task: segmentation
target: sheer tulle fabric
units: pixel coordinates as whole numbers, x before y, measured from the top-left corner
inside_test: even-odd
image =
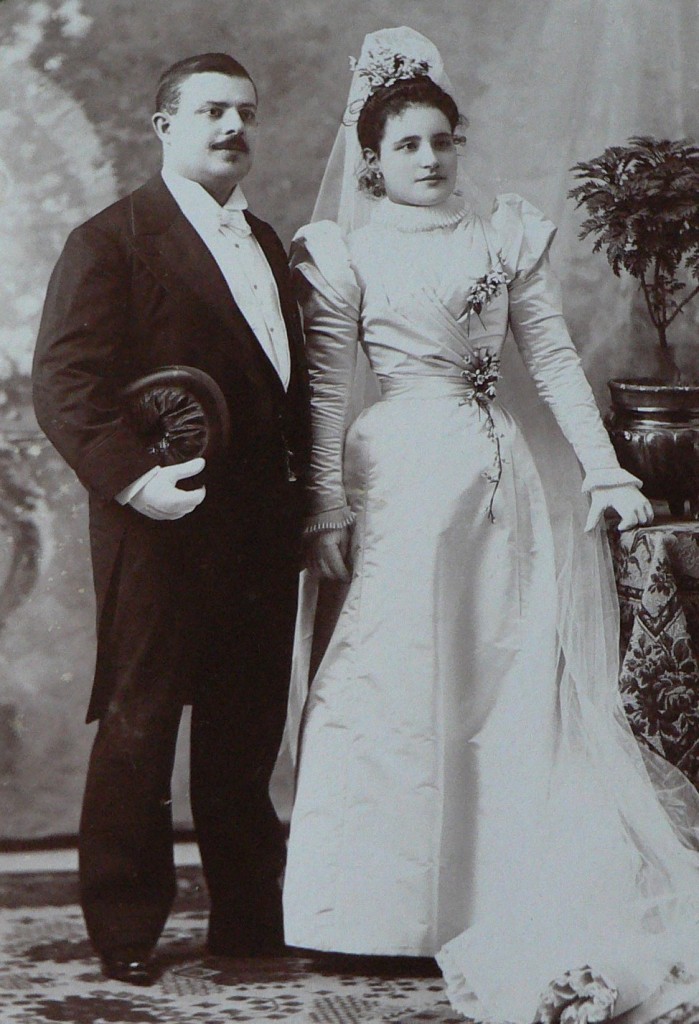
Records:
[[[430,77],[451,96],[456,95],[438,50],[431,41],[421,34],[407,27],[376,31],[366,36],[358,60],[358,68],[353,72],[344,116],[331,149],[310,222],[330,221],[337,224],[345,234],[369,224],[377,205],[375,200],[357,187],[358,173],[363,165],[363,158],[356,131],[357,104],[365,93],[360,70],[370,52],[378,45],[425,60],[430,66]],[[358,352],[349,410],[352,419],[378,397],[379,389],[362,349]],[[459,162],[456,190],[465,204],[485,214],[489,210],[489,200],[485,193],[475,185],[467,173],[462,155]]]
[[[502,400],[513,408],[534,452],[548,502],[557,558],[560,736],[547,788],[536,794],[525,789],[519,796],[538,825],[513,838],[511,874],[492,897],[492,906],[482,919],[446,945],[437,955],[453,1005],[464,1013],[523,1023],[533,1019],[541,993],[555,976],[587,964],[613,979],[619,991],[617,1014],[637,1005],[662,985],[677,964],[698,973],[699,905],[699,801],[696,791],[682,774],[645,747],[639,747],[626,721],[618,690],[618,606],[608,546],[603,532],[583,533],[587,505],[578,488],[579,472],[546,411],[520,401],[529,384],[511,364],[503,373]],[[545,445],[533,441],[544,427]]]
[[[525,790],[518,795],[539,825],[513,840],[512,875],[494,896],[489,917],[447,943],[438,955],[453,1006],[466,1014],[481,1013],[498,1020],[532,1021],[541,992],[552,979],[572,968],[589,964],[613,978],[620,992],[616,1014],[635,1006],[659,988],[678,964],[692,975],[699,974],[699,795],[682,773],[635,739],[626,719],[618,689],[618,602],[609,548],[603,526],[592,533],[583,532],[589,503],[580,486],[580,467],[552,414],[541,401],[516,350],[506,347],[499,398],[515,417],[532,451],[546,496],[556,559],[560,734],[548,788],[537,793]]]
[[[438,50],[426,37],[408,28],[379,30],[365,38],[358,61],[358,66],[353,73],[344,117],[330,153],[313,212],[312,221],[330,220],[337,223],[347,232],[361,228],[369,222],[376,205],[375,200],[357,187],[358,173],[364,164],[356,129],[356,121],[362,100],[366,95],[366,85],[361,73],[369,55],[379,46],[428,62],[430,68],[429,77],[448,93],[454,96],[454,91]],[[464,165],[460,161],[456,189],[470,204],[482,198],[466,173]]]

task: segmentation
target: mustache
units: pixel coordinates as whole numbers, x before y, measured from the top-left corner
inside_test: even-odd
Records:
[[[216,150],[235,151],[245,153],[249,153],[249,147],[245,139],[242,135],[237,135],[212,144],[210,148]]]

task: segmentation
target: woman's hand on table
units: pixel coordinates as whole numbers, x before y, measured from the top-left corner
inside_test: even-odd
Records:
[[[621,531],[629,530],[637,526],[650,525],[654,517],[653,509],[651,503],[635,485],[628,485],[594,488],[591,493],[589,514],[585,527],[586,532],[594,530],[606,510],[610,509],[616,512],[621,518],[617,528]]]

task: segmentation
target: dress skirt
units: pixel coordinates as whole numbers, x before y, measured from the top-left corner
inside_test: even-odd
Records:
[[[512,885],[513,852],[535,829],[547,791],[557,734],[556,582],[551,529],[542,485],[529,450],[513,419],[494,402],[486,409],[463,398],[463,384],[452,378],[417,378],[391,389],[355,421],[346,438],[344,476],[348,497],[356,516],[352,548],[353,577],[333,636],[311,686],[303,713],[296,793],[284,889],[285,941],[293,946],[360,954],[432,955],[486,912],[494,893]]]

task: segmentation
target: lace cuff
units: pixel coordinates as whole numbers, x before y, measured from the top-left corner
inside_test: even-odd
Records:
[[[304,533],[307,535],[322,532],[326,532],[339,529],[353,525],[356,519],[355,513],[347,505],[343,507],[332,509],[309,516],[305,518]]]
[[[620,467],[611,467],[589,470],[585,476],[582,488],[583,493],[589,493],[594,490],[604,488],[626,486],[634,486],[640,489],[642,485],[642,481],[636,477]]]

